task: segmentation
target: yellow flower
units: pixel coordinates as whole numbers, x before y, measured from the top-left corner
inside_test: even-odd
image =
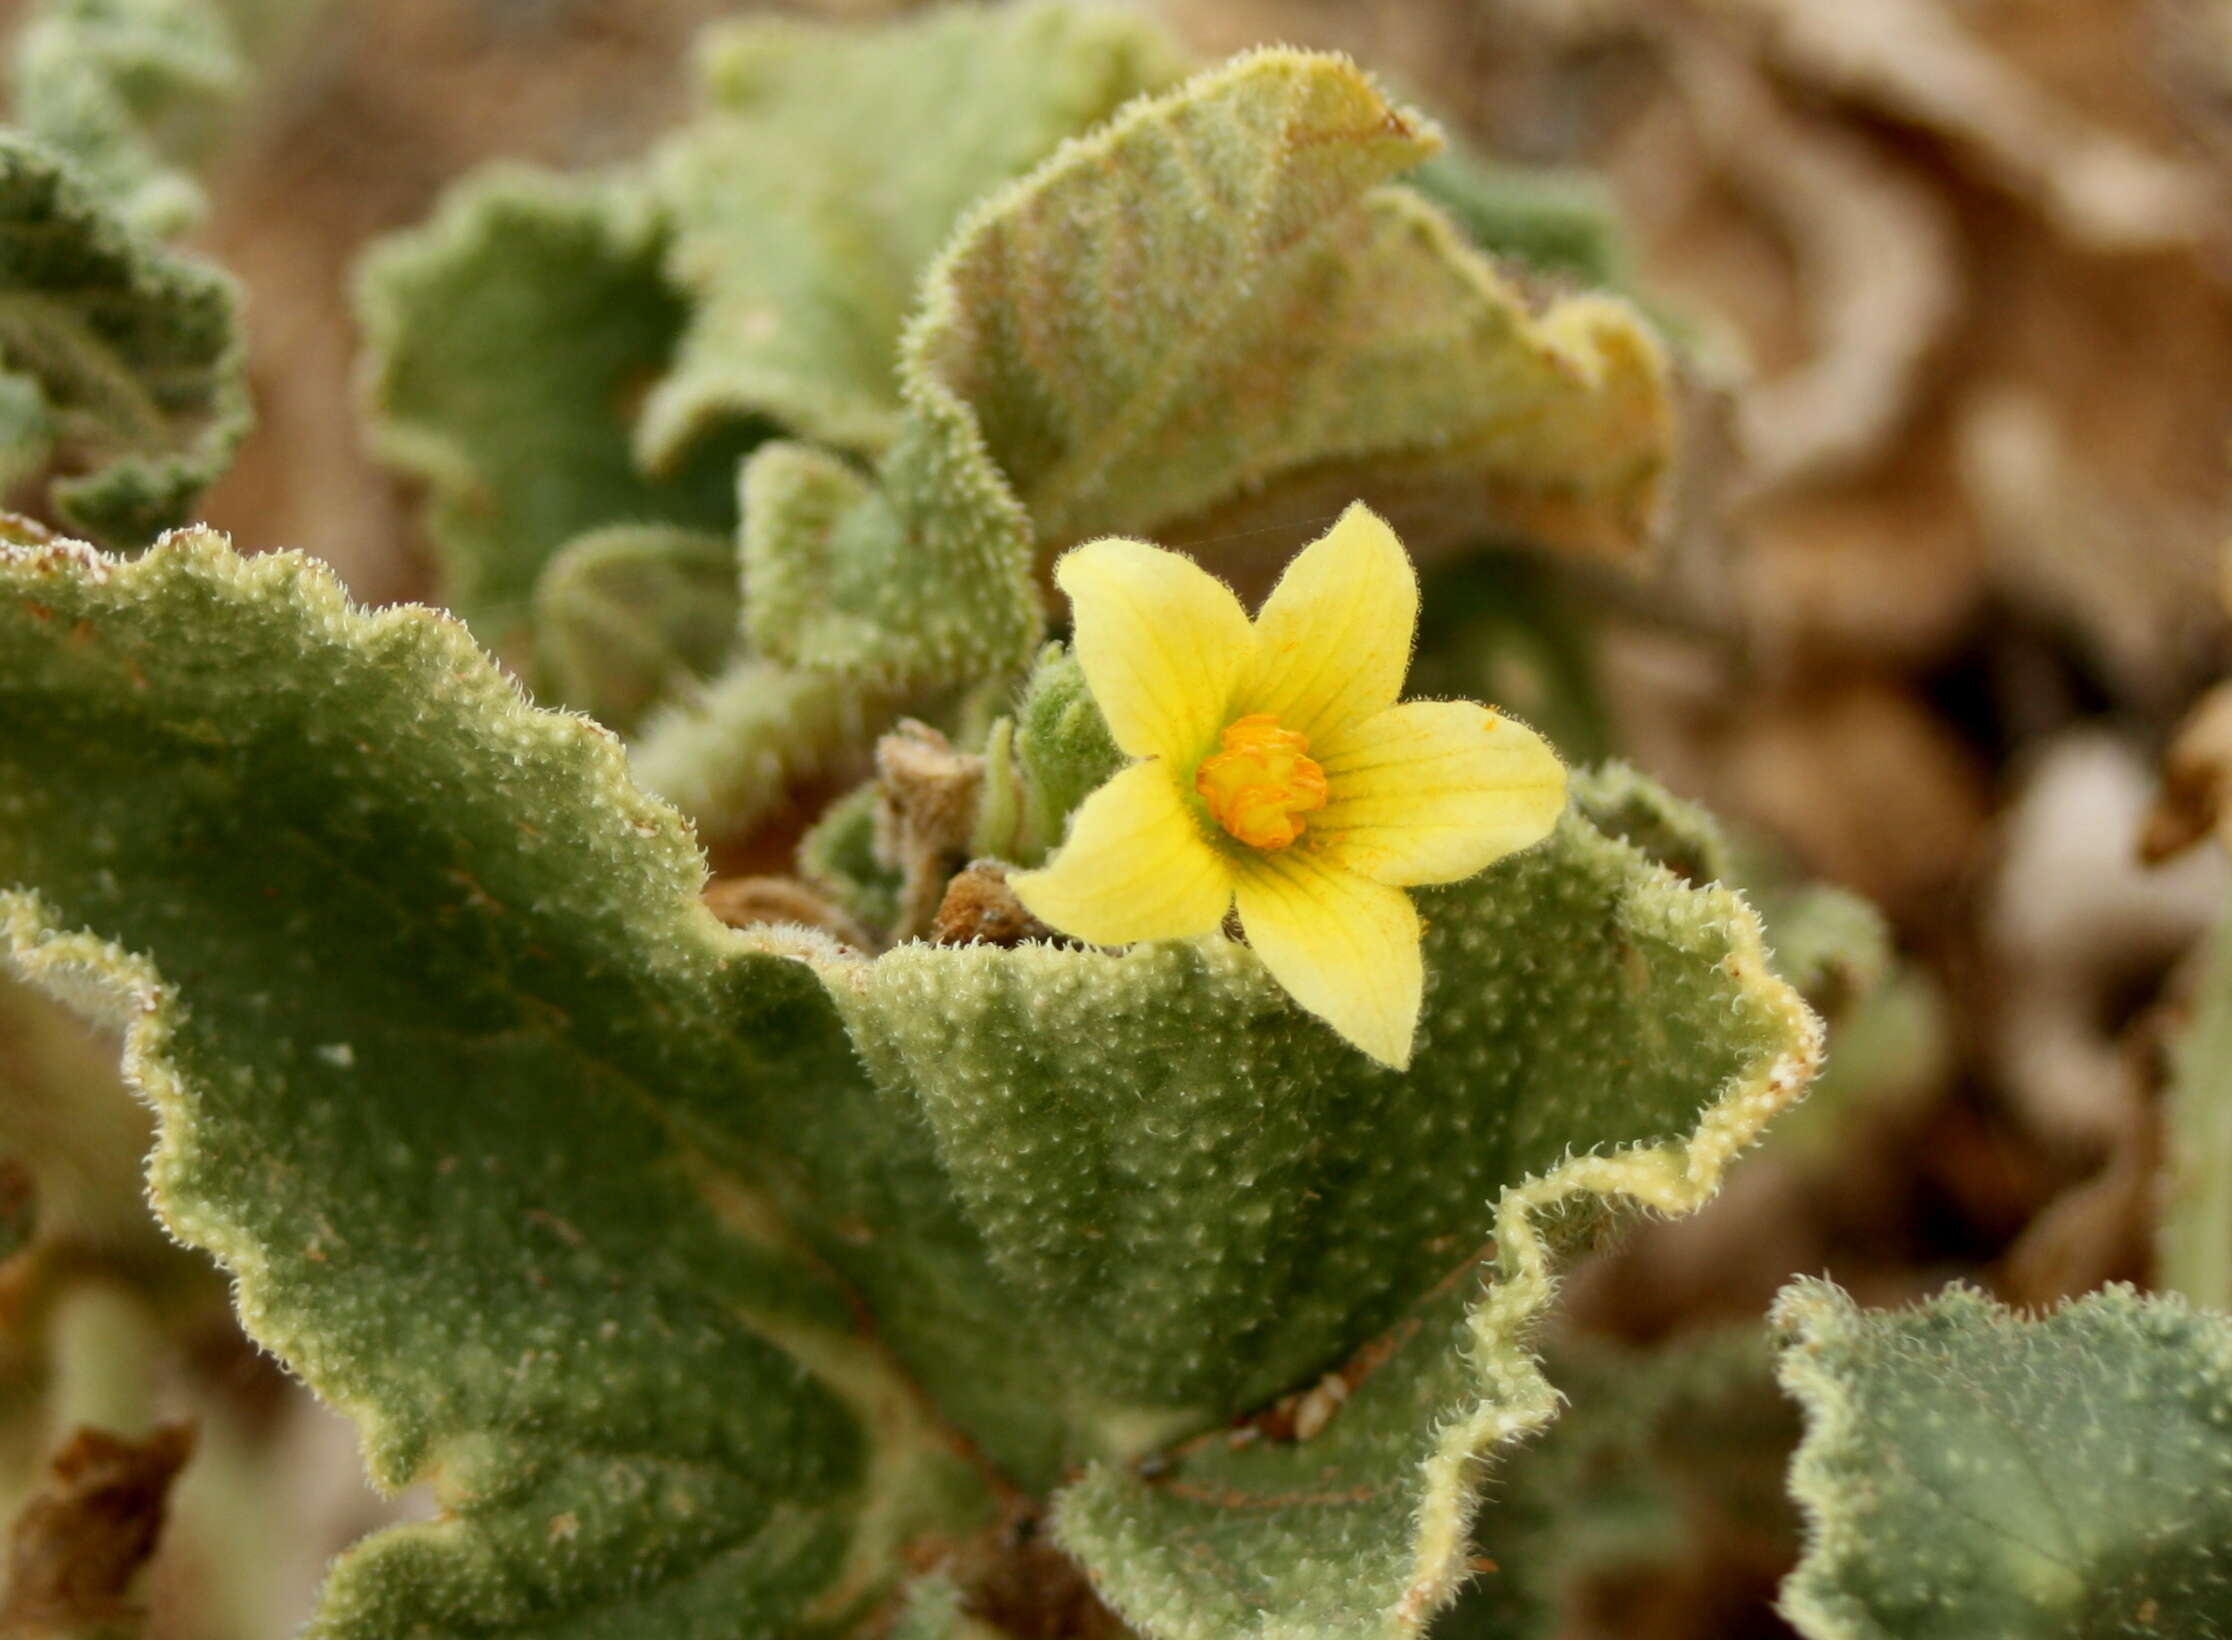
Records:
[[[1416,622],[1419,588],[1407,553],[1386,523],[1359,503],[1293,561],[1252,624],[1230,589],[1184,557],[1136,540],[1100,539],[1065,554],[1054,575],[1074,606],[1076,655],[1119,748],[1134,760],[1081,804],[1053,861],[1011,880],[1025,907],[1053,928],[1098,945],[1197,936],[1216,931],[1235,904],[1251,947],[1292,998],[1379,1062],[1407,1067],[1422,1001],[1421,924],[1405,888],[1462,879],[1547,835],[1565,803],[1565,770],[1536,733],[1476,703],[1399,700]]]

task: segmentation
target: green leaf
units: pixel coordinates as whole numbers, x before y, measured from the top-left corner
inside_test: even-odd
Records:
[[[5,462],[19,470],[51,450],[50,500],[60,517],[108,544],[134,547],[184,520],[199,493],[225,469],[250,420],[236,316],[236,288],[221,272],[176,256],[132,231],[52,153],[17,136],[0,132],[0,357],[13,383],[37,383],[36,405],[15,385],[9,422],[18,440]]]
[[[1357,1393],[1323,1440],[1277,1451],[1190,1454],[1167,1484],[1102,1464],[1062,1498],[1057,1528],[1128,1622],[1154,1636],[1414,1632],[1460,1582],[1480,1455],[1550,1419],[1555,1401],[1524,1346],[1552,1282],[1542,1221],[1627,1197],[1675,1213],[1709,1198],[1725,1161],[1804,1085],[1818,1047],[1812,1016],[1766,969],[1756,920],[1731,892],[1691,887],[1573,813],[1550,842],[1471,881],[1420,896],[1430,931],[1425,1039],[1409,1074],[1381,1070],[1289,1003],[1246,948],[1220,937],[1100,951],[903,946],[856,973],[841,996],[868,1061],[889,1086],[911,1088],[960,1199],[1011,1294],[1010,1326],[1062,1339],[1037,1388],[1069,1426],[1062,1451],[1034,1456],[1002,1426],[963,1425],[1017,1473],[1045,1475],[1060,1456],[1128,1459],[1308,1385],[1389,1330],[1424,1329]],[[1476,1278],[1452,1276],[1491,1235],[1499,1249],[1491,1287],[1472,1309]]]
[[[1810,1521],[1808,1554],[1783,1587],[1782,1612],[1812,1640],[1967,1640],[1987,1634],[2017,1640],[2123,1635],[2212,1640],[2232,1606],[2232,1318],[2114,1286],[2033,1321],[2017,1318],[1979,1293],[1957,1287],[1907,1312],[1863,1311],[1829,1284],[1805,1279],[1784,1290],[1773,1315],[1782,1338],[1781,1380],[1807,1411],[1808,1431],[1790,1478]]]
[[[638,445],[653,469],[672,466],[708,430],[744,417],[761,417],[813,441],[872,453],[891,442],[902,420],[893,360],[923,271],[969,204],[1036,165],[1060,141],[1095,126],[1135,95],[1169,85],[1182,71],[1174,47],[1152,26],[1121,11],[1038,4],[940,9],[879,30],[841,29],[770,18],[725,25],[701,45],[708,108],[654,160],[655,187],[676,225],[669,270],[692,299],[691,321],[673,370],[646,403]]]
[[[533,625],[540,670],[554,703],[581,710],[624,734],[657,702],[691,684],[714,676],[736,643],[741,601],[734,544],[727,538],[665,525],[620,524],[594,530],[555,554],[535,587]]]
[[[1585,172],[1558,172],[1489,163],[1455,145],[1429,158],[1402,179],[1444,210],[1481,250],[1536,270],[1600,288],[1618,288],[1626,283],[1627,273],[1613,196],[1601,179]]]
[[[872,680],[831,676],[746,653],[702,689],[668,700],[647,716],[631,759],[635,779],[691,815],[701,828],[718,835],[739,835],[801,783],[857,777],[865,772],[871,743],[898,708],[899,696]]]
[[[492,648],[526,660],[531,597],[550,559],[569,543],[607,525],[656,523],[726,534],[736,525],[736,464],[758,430],[734,424],[671,471],[647,475],[636,466],[630,445],[640,399],[666,367],[686,320],[686,304],[661,273],[665,230],[635,186],[498,167],[453,188],[429,223],[378,245],[362,267],[357,300],[367,348],[367,394],[374,446],[383,459],[424,482],[429,492],[426,526],[440,557],[441,595]]]
[[[195,223],[207,207],[199,186],[182,166],[206,147],[223,118],[247,89],[248,69],[226,11],[211,0],[44,0],[24,23],[14,45],[10,84],[15,120],[29,135],[70,158],[83,178],[133,229],[154,236],[167,236]]]
[[[0,370],[0,495],[13,494],[19,487],[40,476],[51,460],[56,429],[41,386],[33,376]]]
[[[1412,190],[1377,186],[1436,151],[1440,138],[1416,115],[1394,107],[1345,59],[1272,49],[1247,55],[1132,110],[981,208],[931,274],[904,368],[970,407],[988,449],[1049,545],[1105,533],[1147,533],[1239,499],[1391,467],[1406,481],[1450,480],[1484,508],[1472,529],[1499,522],[1563,539],[1635,546],[1647,532],[1668,450],[1670,408],[1658,346],[1630,309],[1606,298],[1559,301],[1540,316]]]
[[[1486,551],[1428,569],[1423,578],[1418,645],[1408,687],[1414,696],[1477,699],[1507,710],[1547,737],[1569,763],[1590,763],[1612,755],[1613,733],[1597,672],[1595,614],[1581,595],[1561,584],[1556,567],[1513,551]]]
[[[2163,1135],[2167,1168],[2157,1240],[2160,1285],[2219,1310],[2232,1310],[2232,919],[2215,932],[2197,987],[2193,1016],[2171,1050],[2171,1072],[2164,1097]]]
[[[1654,504],[1669,418],[1656,346],[1627,309],[1595,298],[1562,304],[1539,321],[1415,194],[1374,186],[1430,153],[1434,143],[1342,59],[1275,50],[1251,55],[1132,109],[978,209],[931,273],[900,365],[909,418],[873,489],[809,452],[771,446],[746,469],[748,616],[763,649],[788,644],[800,664],[950,678],[1021,666],[1038,627],[1028,570],[1032,550],[1104,533],[1143,533],[1294,479],[1387,466],[1465,474],[1514,501],[1507,518],[1547,508],[1632,539]]]
[[[1566,1405],[1555,1424],[1495,1473],[1475,1529],[1475,1546],[1495,1567],[1476,1578],[1435,1633],[1438,1640],[1560,1634],[1573,1630],[1576,1606],[1612,1579],[1622,1588],[1658,1570],[1695,1580],[1701,1562],[1724,1572],[1731,1548],[1785,1564],[1796,1555],[1799,1521],[1784,1491],[1785,1472],[1800,1431],[1797,1410],[1777,1392],[1765,1328],[1753,1324],[1675,1336],[1646,1350],[1568,1333],[1545,1350],[1547,1371]]]
[[[242,561],[208,532],[183,531],[129,563],[61,543],[0,547],[0,880],[24,885],[0,903],[19,968],[50,989],[106,988],[128,1013],[127,1068],[161,1120],[153,1192],[170,1228],[230,1267],[248,1331],[359,1425],[373,1477],[386,1487],[430,1477],[442,1518],[377,1536],[338,1565],[313,1634],[325,1635],[838,1633],[894,1589],[908,1543],[977,1524],[981,1487],[893,1358],[858,1330],[852,1297],[787,1226],[798,1187],[773,1164],[786,1144],[861,1149],[874,1104],[819,981],[791,948],[726,931],[695,900],[704,868],[683,822],[627,785],[614,741],[586,719],[531,710],[453,621],[423,609],[354,612],[327,570],[290,553]]]
[[[898,919],[903,879],[898,867],[884,857],[878,845],[880,794],[877,783],[871,780],[830,804],[801,840],[796,858],[800,875],[869,930],[889,930]]]

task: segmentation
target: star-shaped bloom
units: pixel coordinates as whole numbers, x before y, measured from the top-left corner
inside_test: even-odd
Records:
[[[1358,503],[1292,562],[1252,624],[1230,589],[1186,558],[1141,541],[1105,538],[1067,552],[1054,574],[1073,605],[1075,654],[1118,747],[1134,761],[1091,794],[1072,816],[1065,842],[1045,868],[1010,879],[1025,907],[1055,930],[1106,946],[1212,934],[1235,906],[1250,946],[1292,998],[1379,1062],[1407,1067],[1423,998],[1421,922],[1406,889],[1462,879],[1548,835],[1565,803],[1565,770],[1534,731],[1475,702],[1399,701],[1416,623],[1419,587],[1407,553],[1386,522]]]

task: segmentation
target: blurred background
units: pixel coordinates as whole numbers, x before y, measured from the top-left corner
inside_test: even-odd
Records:
[[[1679,337],[1687,362],[1687,473],[1667,561],[1643,583],[1539,571],[1527,590],[1586,651],[1593,740],[1730,820],[1774,870],[1845,884],[1884,910],[1898,955],[1863,1003],[1836,1007],[1828,1081],[1696,1220],[1643,1227],[1576,1275],[1564,1319],[1578,1360],[1738,1337],[1792,1273],[1826,1273],[1871,1305],[1900,1304],[1959,1276],[2031,1304],[2123,1279],[2156,1284],[2166,1161],[2162,1113],[2224,893],[2214,797],[2232,737],[2193,716],[2228,669],[2224,555],[2232,513],[2232,3],[2189,0],[1168,0],[1150,7],[1205,58],[1269,41],[1344,49],[1497,161],[1555,169],[1620,222],[1621,282]],[[245,548],[295,546],[328,559],[369,603],[430,595],[414,496],[367,456],[357,407],[350,269],[367,241],[424,219],[446,182],[499,155],[582,169],[633,157],[686,106],[694,31],[739,7],[702,0],[337,0],[277,8],[261,88],[204,173],[212,209],[186,241],[244,281],[259,426],[203,511]],[[134,1109],[115,1090],[100,1131],[40,1135],[38,1110],[8,1111],[13,1146],[62,1156],[74,1258],[105,1273],[59,1331],[87,1411],[133,1395],[203,1420],[151,1601],[165,1640],[287,1634],[305,1612],[322,1559],[394,1509],[361,1490],[349,1437],[232,1331],[218,1282],[161,1240],[136,1203]],[[1679,1528],[1615,1541],[1574,1579],[1566,1634],[1627,1639],[1785,1634],[1769,1603],[1797,1542],[1778,1486],[1795,1419],[1754,1399],[1665,1457]],[[82,1054],[89,1087],[104,1077],[103,1045],[18,1002],[0,1009],[0,1070]],[[1524,644],[1499,647],[1499,697],[1523,701],[1562,674]],[[118,1389],[96,1370],[120,1349],[153,1352],[155,1379]],[[781,8],[863,21],[904,8],[862,3]],[[38,1442],[0,1416],[12,1469]],[[0,3],[0,40],[39,8]],[[0,1368],[0,1413],[28,1379]]]

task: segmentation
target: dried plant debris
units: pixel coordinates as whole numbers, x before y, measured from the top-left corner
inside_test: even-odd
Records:
[[[0,1631],[15,1640],[37,1640],[42,1637],[129,1635],[138,1632],[133,1586],[159,1545],[171,1485],[196,1445],[193,1426],[174,1423],[136,1442],[96,1429],[80,1429],[51,1460],[44,1487],[21,1508],[12,1527],[8,1547],[6,1592],[0,1596]]]

